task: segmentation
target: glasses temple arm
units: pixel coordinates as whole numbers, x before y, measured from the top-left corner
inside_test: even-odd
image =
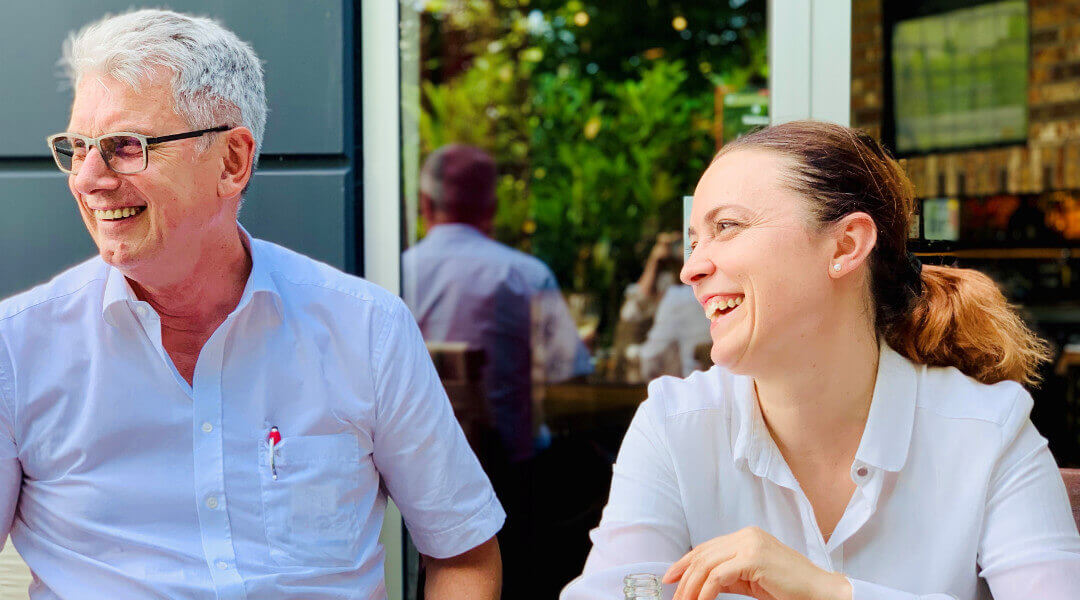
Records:
[[[155,144],[170,141],[198,137],[208,133],[225,131],[231,128],[225,125],[216,127],[189,132],[164,136],[148,138],[146,140],[147,145]]]

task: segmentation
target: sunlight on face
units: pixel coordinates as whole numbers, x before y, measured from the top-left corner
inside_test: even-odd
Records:
[[[148,167],[143,171],[131,174],[116,174],[107,167],[97,149],[90,151],[78,174],[69,176],[69,185],[83,220],[103,259],[131,276],[136,271],[152,269],[183,270],[194,261],[209,222],[222,217],[228,205],[215,198],[219,170],[215,172],[212,152],[198,153],[194,138],[164,143],[150,148]],[[193,128],[172,109],[172,93],[168,77],[160,76],[137,92],[125,83],[103,74],[86,74],[76,88],[68,131],[90,136],[121,131],[157,136],[186,132]],[[128,209],[136,215],[121,219],[110,218],[109,211]]]
[[[800,342],[821,329],[823,304],[829,297],[828,265],[831,254],[827,237],[817,235],[808,200],[784,186],[783,175],[795,166],[777,153],[757,150],[736,150],[714,162],[704,173],[695,191],[690,222],[691,253],[681,273],[681,280],[692,287],[711,321],[712,359],[717,364],[738,373],[750,374],[787,362],[787,357],[798,353]]]

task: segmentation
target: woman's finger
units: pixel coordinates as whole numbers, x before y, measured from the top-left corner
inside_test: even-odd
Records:
[[[695,553],[695,550],[691,550],[670,566],[663,576],[662,581],[668,584],[673,583],[681,578],[686,569],[690,563]]]
[[[734,560],[728,560],[717,565],[709,572],[702,586],[700,591],[694,600],[714,600],[719,593],[729,591],[739,582],[742,572],[741,566]]]
[[[699,561],[693,561],[682,575],[673,600],[697,600],[699,591],[705,580],[708,574],[709,569]]]

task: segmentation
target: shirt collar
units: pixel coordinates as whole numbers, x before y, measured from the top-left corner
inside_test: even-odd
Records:
[[[257,294],[264,294],[270,297],[275,310],[279,318],[283,318],[284,312],[282,299],[272,276],[271,257],[267,256],[263,241],[252,238],[243,226],[238,223],[238,228],[243,245],[251,255],[252,268],[240,300],[234,312],[238,312],[248,305]],[[131,307],[142,302],[135,295],[127,279],[120,270],[109,265],[103,299],[102,317],[110,326],[117,327],[117,307],[124,306]]]
[[[916,366],[889,347],[885,342],[881,341],[877,376],[867,421],[854,461],[890,471],[900,472],[906,461],[912,437],[918,386]],[[761,415],[752,378],[739,376],[734,392],[737,430],[732,449],[734,462],[745,462],[750,471],[760,477],[767,477],[771,462],[779,453]]]
[[[765,477],[770,459],[770,453],[766,450],[775,445],[765,425],[757,400],[753,378],[741,375],[736,381],[733,395],[736,401],[734,404],[737,415],[736,419],[737,429],[733,446],[733,458],[736,463],[743,462],[757,477]]]
[[[878,371],[867,421],[855,460],[888,471],[899,472],[906,462],[912,438],[918,388],[918,372],[915,365],[892,349],[883,340],[880,344],[880,353]]]
[[[463,223],[444,223],[431,227],[428,231],[426,237],[458,236],[477,237],[487,237],[482,231],[471,225]]]

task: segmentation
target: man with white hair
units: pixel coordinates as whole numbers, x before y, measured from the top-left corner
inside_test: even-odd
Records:
[[[385,598],[383,552],[378,540],[388,495],[397,504],[427,565],[427,598],[497,598],[501,571],[496,534],[506,517],[456,421],[408,308],[379,287],[249,235],[237,224],[237,212],[260,148],[267,113],[261,68],[252,48],[212,20],[146,9],[100,20],[69,38],[63,55],[76,91],[67,132],[49,136],[49,146],[100,254],[43,285],[0,303],[0,541],[9,533],[34,575],[31,598]]]

